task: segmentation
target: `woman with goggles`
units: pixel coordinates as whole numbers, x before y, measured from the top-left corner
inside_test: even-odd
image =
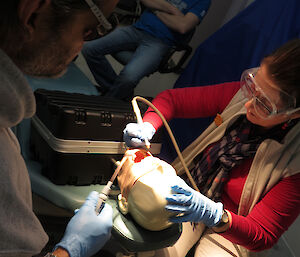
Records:
[[[277,121],[280,116],[284,119],[294,113],[300,110],[300,108],[296,108],[296,97],[287,93],[279,87],[274,84],[268,77],[268,76],[265,64],[260,68],[254,68],[244,71],[241,77],[241,89],[248,100],[246,107],[249,112],[249,120],[251,121],[250,116],[255,116],[254,113],[261,119],[269,120],[276,117]],[[254,108],[255,112],[251,111],[252,108]]]
[[[192,189],[185,177],[178,178],[178,183],[172,187],[174,193],[167,197],[168,205],[164,208],[178,216],[170,218],[172,222],[183,222],[183,234],[174,246],[157,251],[155,256],[185,256],[190,249],[195,246],[194,256],[200,257],[213,256],[265,256],[265,251],[273,246],[299,215],[300,211],[300,88],[300,38],[287,43],[262,60],[260,67],[247,70],[242,74],[240,81],[202,87],[182,88],[167,90],[158,95],[152,102],[159,109],[167,120],[174,118],[192,118],[216,116],[214,122],[191,144],[182,153],[199,191]],[[139,147],[144,145],[145,139],[150,140],[155,132],[162,126],[161,120],[153,110],[148,109],[143,118],[144,124],[128,124],[124,131],[124,139],[129,146]],[[180,176],[184,170],[178,158],[171,164]]]

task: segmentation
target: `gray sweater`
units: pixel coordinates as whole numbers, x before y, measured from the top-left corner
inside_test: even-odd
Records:
[[[35,111],[35,102],[33,93],[25,78],[22,73],[2,50],[0,50],[0,178],[0,197],[0,256],[11,257],[28,257],[39,253],[46,243],[48,238],[39,221],[32,210],[32,201],[30,181],[26,166],[21,154],[19,144],[14,134],[10,128],[18,124],[25,118],[31,117]]]

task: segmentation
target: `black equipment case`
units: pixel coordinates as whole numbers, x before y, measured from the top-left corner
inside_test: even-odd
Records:
[[[74,185],[106,184],[112,175],[115,168],[114,160],[120,160],[126,150],[126,146],[123,140],[123,130],[128,123],[136,121],[135,115],[132,109],[131,103],[124,102],[116,99],[99,96],[93,96],[75,93],[69,93],[61,91],[51,91],[43,89],[37,89],[35,93],[37,108],[36,114],[32,119],[30,143],[34,158],[42,164],[42,173],[54,183],[61,185],[69,184]],[[159,133],[153,140],[151,144],[151,151],[154,155],[160,153]],[[145,112],[145,105],[141,112]]]

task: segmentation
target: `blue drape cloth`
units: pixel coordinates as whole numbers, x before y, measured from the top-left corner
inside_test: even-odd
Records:
[[[241,74],[245,69],[258,66],[262,58],[289,40],[295,38],[300,37],[300,0],[256,0],[200,45],[199,45],[189,63],[174,85],[175,88],[190,87],[206,85],[239,80]],[[212,118],[200,119],[176,119],[171,122],[171,127],[177,140],[181,150],[190,144],[208,125],[212,120]],[[161,157],[169,161],[177,157],[167,136],[165,137]]]

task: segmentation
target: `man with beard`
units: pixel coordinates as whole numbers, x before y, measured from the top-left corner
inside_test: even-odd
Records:
[[[0,246],[0,256],[11,257],[29,257],[37,254],[42,250],[48,239],[39,221],[32,211],[32,205],[30,181],[24,160],[21,155],[19,144],[11,129],[24,119],[32,116],[35,111],[35,99],[32,91],[23,74],[41,77],[58,77],[64,73],[68,65],[81,50],[84,40],[103,27],[108,29],[110,25],[104,16],[108,16],[116,5],[116,0],[28,0],[3,0],[0,5],[0,97],[1,101],[0,110],[0,172],[1,180],[0,193],[1,197],[0,206],[0,231],[1,235]],[[112,208],[106,204],[98,217],[94,210],[99,196],[98,192],[91,192],[86,201],[68,224],[63,238],[55,247],[54,252],[46,256],[67,257],[88,257],[96,253],[105,243],[109,239],[112,223]],[[98,6],[101,6],[101,12]]]

